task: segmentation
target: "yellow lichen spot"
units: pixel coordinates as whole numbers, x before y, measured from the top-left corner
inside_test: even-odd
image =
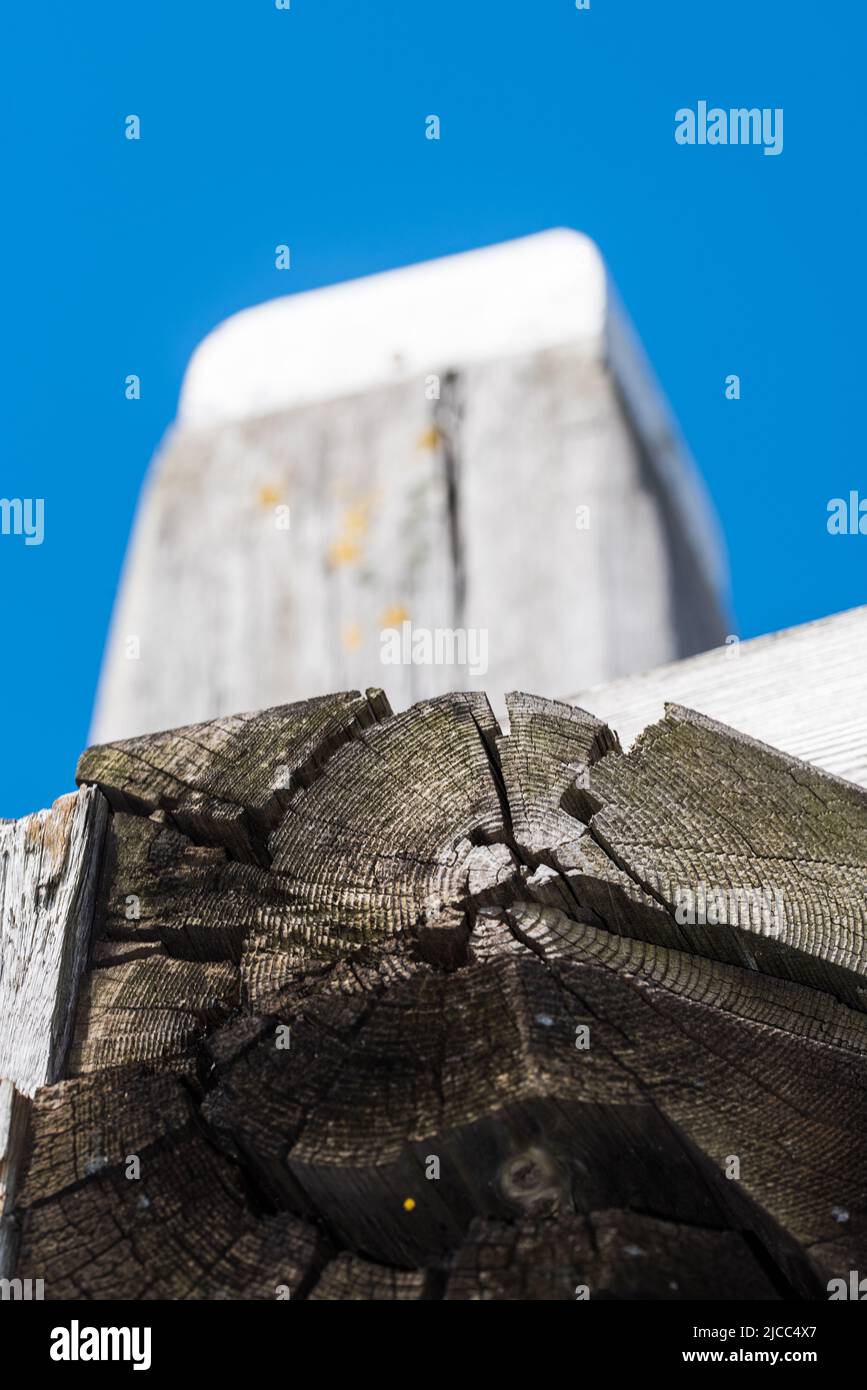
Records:
[[[364,501],[346,507],[341,518],[337,539],[330,545],[327,555],[329,565],[334,568],[355,563],[360,559],[362,542],[369,527],[369,502]]]
[[[361,630],[357,624],[351,624],[344,628],[342,635],[342,642],[345,649],[352,650],[357,650],[361,644]]]
[[[380,620],[380,626],[383,628],[397,628],[410,617],[409,611],[403,605],[390,605],[382,614]]]
[[[362,504],[347,509],[343,519],[343,529],[344,535],[363,535],[369,529],[369,504]]]
[[[282,495],[280,490],[276,487],[269,484],[264,484],[258,490],[257,497],[258,505],[264,509],[269,509],[280,503]]]
[[[410,1197],[404,1198],[403,1207],[405,1211],[409,1212],[415,1209],[416,1203],[414,1199]]]
[[[433,424],[421,434],[417,441],[417,447],[429,450],[435,449],[439,444],[442,436],[439,429]]]
[[[330,546],[328,552],[328,563],[333,568],[351,564],[357,561],[360,555],[360,550],[357,544],[345,538],[341,538]]]

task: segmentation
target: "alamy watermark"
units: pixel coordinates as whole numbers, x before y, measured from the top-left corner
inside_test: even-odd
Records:
[[[758,929],[769,935],[779,934],[785,927],[784,898],[780,889],[748,887],[719,887],[699,883],[692,886],[677,886],[674,893],[675,919],[679,925],[729,925]]]
[[[839,1276],[828,1281],[827,1286],[829,1301],[849,1300],[854,1301],[867,1301],[867,1278],[860,1277],[858,1271],[850,1270],[848,1282]]]
[[[120,1361],[131,1362],[133,1371],[148,1370],[151,1365],[151,1328],[136,1326],[81,1326],[79,1320],[73,1319],[68,1327],[61,1325],[52,1329],[49,1356],[54,1361]]]
[[[24,1279],[17,1278],[11,1279],[1,1278],[0,1283],[0,1301],[44,1301],[44,1280],[40,1278],[35,1280],[30,1278]]]
[[[0,498],[0,533],[4,536],[12,535],[23,536],[25,545],[42,545],[44,537],[44,499]]]
[[[708,108],[708,103],[700,99],[696,109],[682,108],[675,112],[675,141],[682,145],[761,145],[765,156],[778,155],[783,152],[783,108],[733,108],[728,110],[717,107]]]
[[[383,629],[380,634],[381,647],[380,658],[384,665],[437,665],[466,667],[473,676],[484,675],[488,669],[488,629],[453,629],[416,627],[408,620],[404,620],[399,628],[391,627]]]
[[[831,498],[827,504],[828,517],[827,522],[827,532],[832,535],[867,535],[867,498],[861,498],[856,490],[850,490],[848,498]]]

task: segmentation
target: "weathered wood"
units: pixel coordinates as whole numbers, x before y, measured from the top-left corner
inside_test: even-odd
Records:
[[[345,1253],[330,1262],[309,1296],[312,1301],[409,1301],[422,1299],[425,1295],[426,1278],[422,1271],[404,1271],[377,1265]]]
[[[70,1039],[80,976],[89,946],[103,837],[108,816],[106,801],[94,787],[58,799],[50,810],[0,824],[0,1277],[4,1277],[13,1256],[14,1233],[9,1219],[27,1135],[29,1100],[38,1088],[60,1076]]]
[[[108,814],[103,796],[93,787],[58,799],[51,809],[0,826],[0,1020],[0,1077],[11,1080],[25,1096],[58,1076],[69,1040],[72,1018],[71,1009],[89,942],[102,840]]]
[[[448,1300],[497,1301],[549,1300],[554,1301],[588,1297],[607,1300],[648,1298],[678,1300],[686,1286],[695,1299],[777,1299],[780,1295],[743,1237],[736,1232],[690,1227],[627,1211],[615,1210],[512,1223],[474,1222],[450,1272],[444,1297]]]
[[[79,776],[103,789],[111,807],[93,951],[64,1080],[40,1089],[33,1106],[33,1152],[17,1201],[22,1230],[17,1276],[45,1278],[46,1298],[575,1299],[826,1298],[828,1281],[867,1264],[867,1016],[864,955],[867,793],[678,708],[627,753],[594,715],[530,695],[509,696],[510,733],[501,733],[482,695],[460,693],[389,716],[378,697],[344,696],[85,753]],[[715,921],[680,921],[677,889],[722,894]],[[741,918],[734,893],[780,887],[786,912],[770,924],[755,904]],[[215,805],[240,809],[245,834],[214,836]],[[272,769],[282,736],[290,787],[275,807]]]
[[[340,743],[359,737],[364,729],[391,712],[381,690],[370,690],[367,695],[336,695],[259,713],[216,719],[207,724],[90,749],[82,757],[77,774],[80,782],[98,781],[116,809],[140,811],[171,809],[173,823],[201,843],[226,847],[237,857],[268,862],[267,837],[294,791],[317,777],[320,765]]]
[[[25,1160],[28,1139],[31,1101],[17,1090],[11,1081],[0,1079],[0,1278],[9,1277],[14,1265],[17,1246],[17,1226],[12,1216]]]
[[[496,707],[514,685],[568,691],[706,649],[723,639],[728,629],[723,551],[702,484],[616,298],[599,251],[587,238],[560,231],[257,306],[215,329],[190,363],[180,414],[143,494],[106,653],[92,737],[102,742],[301,698],[316,690],[385,683],[396,708],[455,689],[488,690]],[[440,661],[382,664],[382,631],[446,633]],[[449,646],[454,632],[475,634],[477,660]]]
[[[615,863],[626,866],[631,877],[674,916],[679,902],[688,914],[700,884],[714,892],[714,910],[705,923],[691,921],[681,929],[692,950],[818,986],[858,1008],[867,1008],[867,793],[677,706],[670,706],[665,720],[644,733],[628,758],[605,761],[596,768],[591,795],[600,805],[590,824],[593,837]]]
[[[729,645],[654,670],[581,691],[568,699],[616,727],[625,748],[629,749],[641,730],[663,717],[665,702],[678,702],[842,778],[867,786],[867,607],[861,607],[770,635]]]

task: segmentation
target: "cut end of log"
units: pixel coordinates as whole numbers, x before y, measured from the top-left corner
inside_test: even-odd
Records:
[[[39,1088],[32,1107],[33,1148],[15,1199],[19,1277],[43,1277],[47,1298],[368,1300],[813,1299],[867,1260],[867,1184],[863,1156],[867,1101],[867,803],[860,790],[687,710],[673,708],[625,754],[610,727],[589,712],[527,694],[508,696],[509,733],[502,732],[483,694],[449,694],[392,715],[380,694],[353,692],[87,750],[78,777],[106,810],[93,941],[63,1079]]]

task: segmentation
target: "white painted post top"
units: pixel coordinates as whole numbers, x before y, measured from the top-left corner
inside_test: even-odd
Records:
[[[607,291],[605,266],[600,252],[590,238],[569,229],[556,230],[315,290],[279,297],[231,316],[206,337],[194,353],[187,370],[180,401],[179,424],[202,429],[226,420],[267,414],[319,400],[351,395],[390,381],[398,381],[454,363],[461,365],[581,340],[602,352],[606,325]]]

